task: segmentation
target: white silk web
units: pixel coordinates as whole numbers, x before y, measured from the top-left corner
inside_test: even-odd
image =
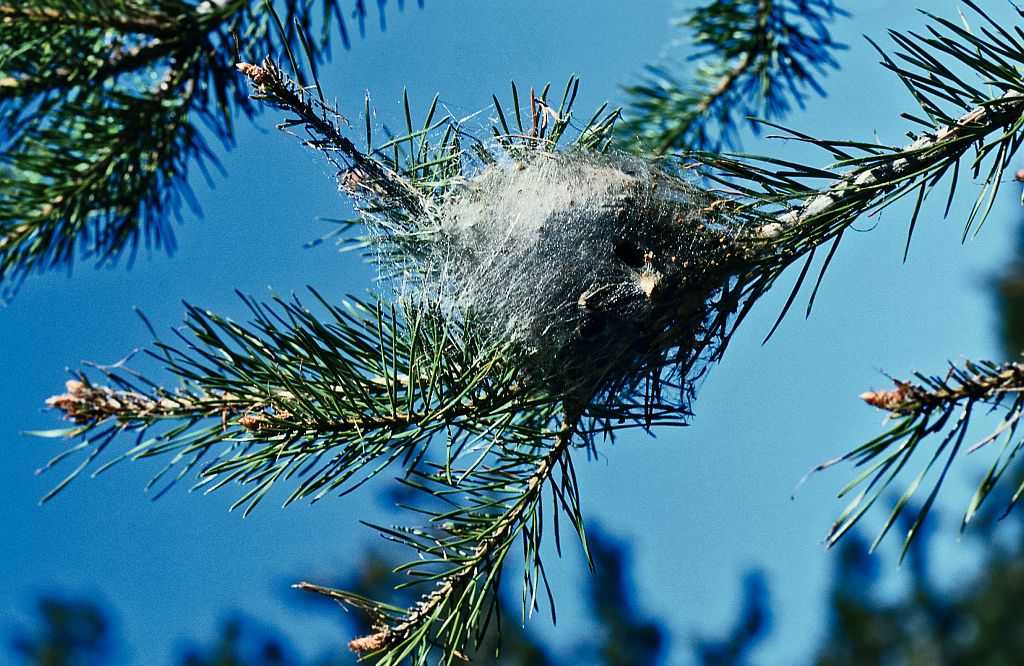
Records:
[[[724,268],[739,254],[739,230],[715,210],[714,197],[638,157],[577,151],[555,152],[537,151],[519,159],[492,164],[452,186],[415,226],[414,241],[394,237],[410,231],[389,230],[393,240],[413,248],[414,262],[405,266],[400,289],[414,300],[428,298],[451,315],[470,321],[496,345],[506,343],[519,353],[530,377],[554,383],[553,388],[593,393],[613,373],[625,371],[640,358],[685,345],[693,352],[707,317],[709,298],[723,287]]]

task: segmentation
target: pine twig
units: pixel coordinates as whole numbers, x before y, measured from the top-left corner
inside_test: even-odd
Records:
[[[997,368],[979,368],[973,364],[968,364],[967,372],[952,367],[946,379],[929,379],[925,385],[908,381],[894,380],[895,388],[882,391],[863,392],[859,397],[869,405],[900,415],[928,412],[938,409],[949,408],[966,401],[975,402],[999,402],[1008,394],[1024,392],[1024,363],[1007,363]]]
[[[21,7],[10,4],[0,4],[0,20],[20,19],[43,24],[67,26],[76,26],[111,29],[127,33],[138,33],[160,38],[168,38],[180,34],[180,27],[175,25],[165,17],[148,16],[141,13],[130,17],[114,13],[98,15],[81,13],[49,7]]]
[[[236,65],[237,69],[252,81],[258,92],[255,98],[294,113],[298,122],[323,139],[309,141],[315,148],[330,147],[326,152],[337,151],[356,168],[367,175],[366,182],[380,189],[381,198],[392,203],[397,203],[412,216],[423,211],[423,202],[419,193],[402,178],[386,169],[381,163],[363,154],[348,137],[344,136],[339,129],[327,116],[336,113],[325,104],[314,101],[306,91],[285,75],[283,71],[268,58],[260,65],[243,62]]]
[[[198,39],[199,35],[189,35],[189,40],[181,41],[154,39],[148,43],[114,55],[102,63],[91,68],[88,72],[89,81],[101,82],[109,78],[151,67],[165,59],[195,47],[191,39]],[[61,69],[51,72],[44,76],[0,77],[0,99],[9,98],[71,88],[82,85],[82,81],[78,78],[79,72]]]
[[[349,648],[362,654],[388,650],[399,645],[411,637],[426,630],[427,625],[435,621],[448,603],[471,583],[504,559],[500,552],[507,549],[526,516],[534,509],[546,484],[559,463],[570,449],[580,418],[567,413],[549,451],[538,463],[528,481],[526,492],[490,527],[487,534],[474,549],[470,558],[453,572],[441,580],[434,591],[424,596],[418,604],[409,610],[404,618],[393,624],[382,626],[373,634],[353,639],[349,644]],[[303,581],[294,587],[323,594],[347,602],[351,599],[343,593]]]
[[[649,65],[639,83],[626,87],[630,112],[616,134],[627,147],[638,142],[655,154],[663,155],[672,151],[715,150],[738,144],[737,126],[748,117],[778,118],[795,105],[802,105],[808,90],[825,94],[816,79],[839,64],[831,53],[846,47],[832,41],[827,26],[835,17],[846,15],[830,0],[711,0],[677,23],[693,31],[692,43],[698,51],[689,58],[700,62],[692,71],[680,76],[671,64]]]
[[[909,176],[941,163],[956,161],[982,138],[1020,120],[1024,115],[1024,97],[1019,90],[1006,92],[997,102],[972,109],[953,124],[941,128],[934,133],[922,136],[902,149],[897,157],[876,166],[851,170],[842,176],[826,191],[806,200],[802,205],[776,216],[776,220],[761,227],[758,234],[766,238],[774,238],[786,231],[812,221],[817,222],[828,218],[837,212],[860,206],[865,202],[892,190]]]
[[[717,102],[731,92],[736,82],[744,76],[754,63],[759,55],[759,50],[751,49],[745,52],[734,67],[723,75],[717,82],[698,102],[692,109],[689,116],[685,121],[680,123],[672,130],[666,133],[656,150],[657,154],[664,154],[676,147],[680,139],[687,134],[694,125],[700,122],[709,109]],[[757,23],[761,30],[765,29],[769,15],[772,10],[772,0],[759,0]]]

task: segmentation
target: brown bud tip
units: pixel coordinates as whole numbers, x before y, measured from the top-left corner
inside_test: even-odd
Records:
[[[877,408],[889,411],[898,411],[900,407],[907,401],[908,397],[907,393],[904,387],[898,384],[896,388],[884,391],[874,391],[862,393],[859,397],[868,404]]]
[[[81,381],[72,379],[65,382],[66,393],[52,396],[44,402],[48,406],[62,411],[66,419],[79,423],[87,422],[88,418],[81,413],[87,401],[88,395],[88,389]]]
[[[1014,180],[1018,181],[1019,182],[1024,182],[1024,169],[1017,170],[1014,176]]]
[[[349,642],[348,646],[352,651],[366,653],[376,651],[384,647],[387,635],[386,630],[374,634],[354,639]]]
[[[70,413],[78,402],[78,400],[69,394],[53,395],[44,402],[49,406],[56,408],[66,413]]]
[[[53,396],[45,401],[48,406],[59,409],[69,415],[73,413],[78,405],[82,403],[81,392],[84,387],[83,383],[77,380],[68,380],[65,385],[67,393]]]
[[[268,75],[267,70],[261,66],[250,63],[242,62],[236,64],[236,68],[243,74],[249,78],[256,86],[261,86],[266,82]]]

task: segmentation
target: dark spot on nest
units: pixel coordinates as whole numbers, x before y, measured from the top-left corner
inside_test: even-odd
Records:
[[[593,338],[604,332],[607,327],[607,320],[604,315],[597,313],[587,313],[582,318],[579,327],[580,336],[585,339]]]
[[[633,241],[621,238],[614,243],[612,250],[616,257],[632,268],[638,268],[642,267],[645,261],[645,254],[641,248]]]

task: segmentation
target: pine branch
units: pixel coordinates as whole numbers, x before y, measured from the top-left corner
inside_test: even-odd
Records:
[[[399,620],[383,625],[376,633],[355,639],[348,646],[356,652],[382,655],[381,664],[398,663],[409,653],[426,642],[433,630],[440,634],[453,627],[451,617],[459,612],[457,605],[464,603],[469,590],[483,578],[489,581],[496,579],[509,549],[531,515],[536,512],[544,489],[550,481],[554,471],[565,464],[564,459],[570,451],[578,419],[566,416],[548,452],[536,462],[531,475],[516,480],[522,490],[512,505],[479,525],[473,538],[477,541],[468,556],[462,558],[453,569],[445,573],[432,592],[427,594]],[[296,587],[320,593],[347,603],[355,600],[346,593],[302,582]],[[465,644],[464,640],[457,643],[448,643],[443,651],[446,664],[458,657]],[[468,637],[480,625],[478,621],[461,624],[459,632]]]
[[[290,111],[296,116],[281,125],[282,129],[295,125],[303,125],[315,139],[305,142],[310,146],[323,151],[330,158],[339,153],[346,164],[334,163],[341,171],[356,170],[360,175],[359,186],[349,188],[349,194],[360,198],[366,195],[360,188],[369,188],[375,198],[387,202],[394,216],[401,214],[414,216],[423,212],[424,200],[416,189],[380,161],[363,154],[341,131],[335,119],[341,116],[321,100],[314,99],[304,88],[288,77],[271,59],[267,58],[261,66],[248,63],[239,63],[236,68],[250,79],[256,87],[254,98],[277,108]]]
[[[539,449],[558,406],[558,400],[529,390],[498,365],[500,350],[473,348],[470,335],[453,340],[453,325],[418,314],[419,322],[406,329],[379,310],[374,316],[364,307],[359,318],[333,307],[327,324],[297,304],[278,303],[277,311],[251,304],[256,319],[245,327],[193,309],[188,326],[195,341],[188,351],[158,344],[159,358],[186,383],[181,391],[167,392],[119,366],[100,369],[110,386],[93,385],[84,377],[68,382],[67,392],[46,401],[77,425],[66,435],[86,438],[85,461],[46,498],[51,497],[100,456],[113,438],[124,432],[138,432],[140,444],[99,467],[98,473],[122,459],[169,455],[170,461],[154,482],[178,468],[171,484],[193,469],[201,469],[199,487],[216,488],[234,482],[250,487],[235,505],[251,510],[277,482],[295,475],[304,480],[286,501],[336,492],[363,467],[371,464],[370,477],[400,458],[412,478],[405,483],[463,508],[432,513],[432,524],[456,539],[419,541],[427,529],[392,533],[415,542],[425,567],[444,565],[443,575],[420,571],[415,579],[438,580],[435,591],[387,630],[353,642],[353,649],[385,649],[403,654],[427,648],[436,633],[452,632],[447,645],[464,645],[479,622],[505,557],[515,540],[529,530],[528,547],[538,558],[541,532],[536,513],[542,490],[550,486],[582,535],[575,482],[567,477],[559,488],[549,482],[556,469],[568,475],[565,457],[580,418],[566,419],[548,451]],[[425,445],[442,431],[448,434],[444,459],[431,475],[420,470],[430,457]],[[453,462],[469,454],[479,459],[471,468],[456,470]],[[455,493],[465,494],[469,504],[454,502]],[[478,544],[466,554],[468,541]]]
[[[682,124],[666,135],[657,151],[661,153],[667,152],[671,147],[680,143],[680,138],[687,133],[700,117],[707,113],[711,106],[727,95],[734,87],[737,81],[746,74],[755,61],[756,54],[752,51],[745,54],[734,68],[721,77],[715,85],[698,103],[692,110],[693,118]],[[767,7],[768,3],[762,0],[761,7]]]
[[[924,200],[942,184],[948,183],[947,209],[959,188],[963,172],[969,172],[982,182],[977,200],[965,224],[965,235],[981,226],[1015,154],[1024,140],[1024,94],[1016,64],[992,54],[1016,53],[1017,62],[1023,62],[1024,41],[1009,32],[982,30],[978,35],[937,17],[929,16],[938,25],[926,36],[892,34],[902,50],[891,57],[883,52],[884,65],[902,78],[925,112],[925,118],[904,114],[923,130],[911,135],[913,142],[903,148],[854,141],[821,139],[783,127],[784,138],[805,142],[827,151],[837,162],[824,168],[762,156],[731,156],[705,152],[693,154],[705,176],[722,185],[732,201],[724,207],[752,228],[763,241],[761,260],[747,284],[745,309],[772,286],[780,273],[799,259],[806,263],[782,315],[787,313],[808,274],[818,246],[831,244],[816,281],[818,286],[846,230],[857,220],[875,213],[912,194],[917,200],[909,219],[906,253]],[[957,68],[973,71],[989,84],[982,90],[951,74]],[[934,99],[953,100],[962,110],[947,109]],[[926,57],[931,52],[944,53],[951,62]],[[983,22],[990,21],[984,11],[969,3]],[[815,286],[807,308],[813,305]]]
[[[138,245],[142,233],[147,246],[174,245],[161,210],[174,206],[181,197],[175,190],[192,156],[209,154],[206,147],[187,118],[194,93],[187,78],[170,69],[166,87],[147,97],[111,95],[105,103],[87,96],[64,104],[77,117],[29,131],[23,149],[10,152],[5,159],[20,176],[4,180],[0,190],[0,274],[9,276],[8,285],[32,269],[70,262],[81,245],[107,262]]]
[[[966,362],[962,368],[952,366],[944,377],[915,376],[915,381],[895,380],[895,389],[863,393],[860,397],[869,404],[889,412],[895,421],[887,432],[845,455],[818,468],[822,469],[847,460],[864,469],[843,491],[841,496],[860,489],[830,531],[828,542],[832,546],[857,523],[907,467],[911,458],[926,446],[925,440],[941,438],[929,453],[921,453],[927,462],[907,486],[875,541],[875,547],[912,503],[912,499],[937,462],[944,458],[942,469],[925,501],[918,507],[904,541],[904,555],[933,505],[946,474],[953,462],[962,452],[971,453],[995,447],[993,461],[971,500],[963,518],[961,530],[969,523],[1003,477],[1024,444],[1016,433],[1024,407],[1024,366],[1017,363],[996,364],[984,362]],[[1000,411],[1003,415],[998,425],[988,434],[969,446],[965,445],[974,415],[983,406],[986,412]],[[1007,513],[1015,506],[1024,490],[1024,479],[1020,481],[1006,508]]]
[[[172,40],[154,39],[148,43],[115,53],[108,58],[92,66],[88,74],[89,80],[93,82],[102,82],[109,78],[151,67],[166,58],[188,51],[194,44]],[[54,93],[81,86],[83,82],[80,73],[70,69],[54,69],[41,76],[22,75],[0,78],[0,100],[10,98],[36,94],[43,92]]]
[[[756,13],[756,24],[762,34],[740,58],[733,68],[723,74],[710,90],[696,100],[696,104],[681,117],[665,114],[663,109],[658,116],[662,118],[675,118],[676,125],[663,132],[655,149],[656,153],[662,154],[686,146],[685,138],[698,126],[697,135],[703,135],[703,125],[708,123],[707,116],[713,105],[720,102],[729,95],[754,64],[767,41],[763,33],[767,30],[768,20],[772,10],[772,0],[759,0]],[[642,88],[634,88],[627,91],[637,97],[651,94]],[[638,107],[644,106],[637,100],[633,100],[633,106]],[[700,142],[704,139],[698,139],[694,148],[701,148]],[[728,136],[727,131],[723,128],[722,134]]]
[[[954,123],[925,134],[900,150],[886,151],[882,155],[857,161],[864,165],[841,174],[827,189],[809,195],[798,205],[775,215],[773,220],[761,226],[758,232],[763,238],[776,239],[790,232],[793,245],[819,245],[840,235],[845,228],[867,210],[876,210],[911,192],[925,180],[933,181],[963,159],[971,149],[984,153],[993,150],[984,143],[990,135],[1000,133],[996,141],[1016,147],[1022,139],[1020,130],[1024,116],[1024,93],[1014,90],[969,111]],[[795,256],[803,255],[806,250],[790,250]],[[1013,154],[1013,148],[999,150],[1007,155]],[[990,179],[994,184],[998,175]]]
[[[329,316],[323,321],[297,302],[277,301],[273,308],[246,301],[255,319],[247,327],[191,307],[184,350],[160,342],[150,354],[184,382],[178,391],[167,391],[121,366],[98,368],[107,386],[94,385],[82,376],[67,386],[69,391],[48,401],[78,425],[66,434],[89,442],[86,459],[56,490],[93,463],[118,433],[137,432],[142,443],[99,467],[101,472],[120,460],[161,455],[171,459],[156,480],[176,468],[175,482],[204,461],[198,487],[220,487],[231,482],[250,487],[237,504],[252,509],[277,481],[295,476],[303,479],[285,503],[344,491],[351,480],[356,485],[402,458],[408,466],[425,455],[427,443],[439,432],[453,430],[449,443],[455,453],[484,433],[514,441],[534,436],[533,413],[551,400],[517,383],[514,370],[501,366],[501,351],[475,345],[471,334],[442,323],[436,313],[422,312],[407,320],[397,308],[356,303],[340,308],[321,303]]]
[[[820,223],[832,216],[841,215],[844,208],[855,206],[864,207],[857,198],[870,200],[894,190],[906,180],[937,171],[941,167],[960,160],[972,148],[977,148],[988,135],[1003,131],[1008,127],[1018,128],[1024,112],[1024,93],[1014,90],[991,102],[973,109],[960,118],[955,124],[938,129],[934,134],[925,135],[903,148],[898,154],[888,155],[876,166],[867,166],[852,170],[840,178],[828,191],[806,202],[797,209],[778,216],[779,227],[773,229],[781,233],[792,227],[813,221]]]
[[[6,4],[0,4],[0,17],[5,17],[10,24],[20,19],[45,25],[82,26],[115,30],[127,33],[138,33],[160,38],[173,37],[181,32],[162,17],[145,10],[139,5],[124,5],[124,14],[109,12],[77,12],[46,5],[32,6]]]
[[[786,113],[793,103],[802,105],[808,88],[824,94],[816,79],[838,65],[831,52],[845,47],[832,41],[826,24],[844,13],[830,0],[714,0],[678,24],[695,32],[693,43],[701,50],[690,59],[701,61],[689,80],[674,72],[670,65],[648,66],[641,83],[626,88],[631,111],[618,129],[619,141],[627,146],[638,141],[646,151],[658,154],[689,150],[717,150],[737,143],[737,126],[745,116],[759,115],[774,119]]]
[[[999,403],[1007,394],[1024,390],[1024,365],[1017,363],[1008,363],[997,367],[987,366],[980,368],[968,362],[966,371],[974,374],[968,375],[954,367],[946,378],[940,380],[932,379],[927,381],[924,386],[895,380],[896,388],[887,391],[867,392],[859,396],[868,404],[891,412],[896,415],[923,413],[965,401]]]
[[[71,264],[79,255],[111,263],[142,245],[173,250],[169,217],[179,216],[183,201],[199,212],[185,181],[188,167],[218,164],[194,126],[200,119],[226,147],[232,143],[235,112],[249,117],[255,112],[246,87],[233,72],[237,47],[255,53],[297,50],[301,45],[313,68],[326,57],[335,25],[346,47],[350,44],[341,0],[283,0],[280,17],[262,0],[189,3],[145,3],[134,0],[29,0],[19,3],[0,3],[0,123],[4,156],[0,168],[0,298],[11,295],[30,272]],[[105,164],[102,180],[85,187],[69,187],[97,163]],[[351,0],[361,28],[367,13],[363,0]],[[93,137],[113,137],[120,144],[117,154]],[[237,44],[235,35],[244,35],[244,43]]]
[[[113,419],[124,422],[160,418],[199,418],[215,416],[237,408],[254,409],[260,404],[255,400],[247,401],[228,396],[207,396],[177,395],[173,397],[162,395],[149,395],[135,391],[117,390],[104,386],[95,386],[77,379],[66,381],[66,393],[53,396],[46,401],[47,405],[63,412],[66,419],[78,424],[88,424]]]
[[[925,117],[905,116],[924,129],[903,149],[852,141],[823,140],[786,129],[788,137],[822,147],[838,160],[833,166],[821,169],[766,157],[737,159],[707,153],[697,157],[717,170],[709,175],[739,193],[735,214],[747,219],[765,241],[763,260],[745,295],[748,306],[772,286],[777,275],[799,258],[806,262],[779,320],[786,314],[806,280],[816,248],[831,241],[808,304],[808,309],[839,242],[851,224],[913,194],[916,200],[910,219],[907,248],[924,201],[944,180],[948,180],[947,208],[961,186],[961,172],[970,171],[980,182],[980,194],[965,222],[964,235],[980,228],[1003,181],[1003,176],[1024,141],[1024,91],[1019,72],[1024,62],[1024,40],[991,20],[974,2],[967,2],[983,26],[977,31],[929,14],[932,25],[926,35],[891,33],[901,50],[891,57],[883,53],[884,65],[899,76],[920,104]],[[941,461],[941,471],[907,534],[904,553],[932,505],[948,470],[963,447],[974,408],[981,404],[993,405],[1008,414],[995,432],[970,450],[1003,434],[1012,438],[1020,412],[1018,367],[984,362],[968,365],[968,373],[954,369],[946,379],[928,378],[923,386],[901,381],[893,391],[864,394],[868,401],[901,417],[888,432],[819,469],[847,460],[867,467],[840,495],[860,489],[829,533],[829,545],[846,534],[896,481],[925,440],[937,439],[922,470],[906,487],[877,540],[886,535],[934,466]],[[1008,439],[970,505],[964,523],[968,522],[1018,450]],[[983,88],[970,84],[965,71],[987,84]]]

